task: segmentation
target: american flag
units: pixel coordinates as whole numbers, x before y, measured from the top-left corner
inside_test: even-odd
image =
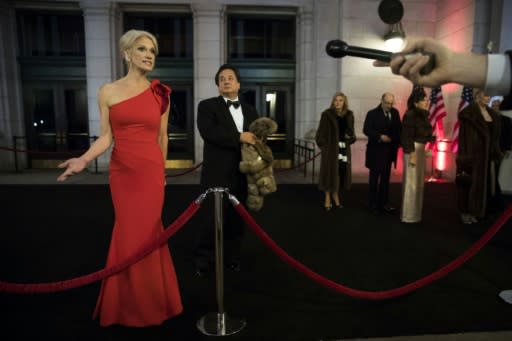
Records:
[[[461,95],[461,99],[458,108],[458,114],[461,111],[473,101],[473,89],[469,87],[464,86]],[[458,118],[454,126],[452,134],[452,140],[451,149],[452,153],[457,153],[458,149],[458,141],[460,121],[459,122]]]
[[[430,96],[429,119],[430,123],[434,129],[438,121],[443,119],[447,114],[442,93],[441,87],[437,87],[432,89]]]

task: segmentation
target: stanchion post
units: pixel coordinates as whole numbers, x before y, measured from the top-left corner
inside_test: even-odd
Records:
[[[98,158],[95,158],[94,161],[95,169],[95,173],[98,174]],[[93,136],[89,137],[92,138],[93,142],[94,143],[98,138],[98,136]]]
[[[312,162],[312,183],[316,182],[315,181],[314,179],[315,173],[315,143],[311,141],[307,141],[308,155],[308,157],[306,161],[311,160]],[[307,168],[307,163],[309,162],[306,162],[306,166]]]
[[[434,156],[432,152],[431,157],[431,169],[430,176],[428,180],[428,182],[433,182],[435,181],[435,177],[434,162]]]
[[[309,154],[307,146],[307,145],[304,141],[303,150],[303,157],[304,155],[303,168],[304,178],[308,177],[307,176],[307,163],[306,161],[308,160]]]
[[[217,189],[214,193],[215,226],[215,255],[216,277],[217,282],[216,289],[216,295],[218,307],[218,314],[224,315],[224,270],[223,266],[224,262],[223,245],[223,208],[222,204],[223,198],[223,192]]]
[[[17,136],[13,135],[12,137],[13,141],[13,149],[14,157],[15,171],[16,173],[19,172],[18,165],[17,148]]]
[[[197,327],[203,334],[213,336],[223,336],[235,334],[245,327],[246,323],[244,319],[237,319],[229,317],[224,310],[224,281],[223,229],[223,193],[228,190],[224,188],[214,188],[210,191],[214,193],[215,225],[215,256],[216,278],[216,295],[218,308],[217,312],[207,314],[200,318],[197,323]]]
[[[315,149],[313,144],[312,161],[312,183],[315,183]]]

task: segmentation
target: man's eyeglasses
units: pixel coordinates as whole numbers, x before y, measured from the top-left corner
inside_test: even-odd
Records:
[[[393,106],[394,104],[394,102],[387,102],[383,101],[382,103],[389,106]]]

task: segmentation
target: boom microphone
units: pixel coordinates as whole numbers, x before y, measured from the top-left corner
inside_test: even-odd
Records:
[[[351,46],[340,40],[330,40],[326,46],[326,51],[328,55],[334,58],[341,58],[345,56],[352,56],[376,60],[386,62],[390,62],[392,58],[398,55],[403,55],[400,53],[393,53],[386,51],[355,46]],[[435,55],[428,53],[423,53],[430,56],[429,62],[421,69],[420,74],[424,75],[430,73],[435,66]],[[404,56],[406,59],[414,54],[409,54]]]

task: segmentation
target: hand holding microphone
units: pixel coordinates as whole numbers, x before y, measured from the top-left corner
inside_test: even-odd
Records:
[[[351,46],[340,40],[332,40],[327,43],[326,48],[327,54],[334,58],[341,58],[345,56],[352,56],[377,60],[378,61],[385,62],[377,66],[388,65],[396,57],[402,57],[402,61],[418,56],[427,56],[426,62],[418,72],[422,75],[427,75],[435,68],[435,56],[431,53],[423,53],[420,51],[413,53],[406,54],[402,53],[393,53],[386,51],[355,46]]]
[[[466,52],[456,52],[437,41],[431,38],[409,38],[405,47],[401,52],[397,53],[351,46],[339,40],[330,41],[326,47],[327,54],[335,58],[340,58],[347,55],[365,58],[374,59],[374,66],[389,66],[394,74],[401,75],[415,84],[420,86],[435,87],[452,82],[476,88],[485,86],[487,74],[487,56]]]
[[[487,55],[455,51],[432,38],[420,37],[414,39],[408,38],[405,48],[399,53],[393,53],[385,51],[351,46],[340,40],[329,41],[326,47],[327,54],[335,58],[340,58],[348,55],[365,58],[374,59],[373,65],[380,67],[389,66],[394,74],[401,75],[415,84],[420,86],[435,87],[452,82],[475,88],[480,88],[486,86],[487,77],[488,59]],[[391,25],[400,22],[404,13],[404,9],[400,0],[381,0],[378,11],[379,16],[383,22]],[[504,70],[508,69],[503,65]]]

